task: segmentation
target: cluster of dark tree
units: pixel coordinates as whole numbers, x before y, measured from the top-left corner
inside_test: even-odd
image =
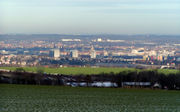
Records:
[[[167,75],[162,73],[158,73],[155,69],[154,71],[144,71],[136,72],[138,71],[130,72],[122,72],[117,74],[117,80],[118,78],[117,82],[120,87],[123,81],[124,82],[149,82],[151,83],[151,87],[153,87],[153,85],[157,83],[162,87],[159,88],[164,89],[180,89],[180,72],[176,74],[169,74]]]
[[[40,65],[64,65],[62,64],[67,65],[84,65],[88,64],[88,62],[84,60],[76,59],[71,59],[71,60],[67,58],[61,58],[60,60],[48,59],[44,58],[40,61]]]
[[[23,71],[19,72],[20,71],[13,72],[9,72],[1,71],[0,74],[0,83],[16,84],[25,84],[40,85],[63,85],[62,78],[62,76],[60,75],[49,75],[45,74],[37,73],[21,72]]]
[[[94,82],[110,82],[115,83],[119,86],[117,87],[122,87],[122,83],[125,82],[150,82],[151,85],[148,87],[153,87],[153,85],[158,83],[159,84],[161,89],[180,89],[180,72],[176,74],[171,74],[167,75],[160,73],[159,74],[156,70],[154,71],[141,71],[139,72],[135,71],[131,72],[125,71],[127,72],[121,72],[116,74],[112,73],[103,73],[96,75],[56,75],[44,74],[39,71],[39,73],[32,73],[19,71],[13,72],[1,71],[0,74],[0,83],[20,84],[27,84],[46,85],[65,85],[68,83],[74,82],[78,83],[82,82],[87,83],[87,85]]]
[[[94,65],[98,63],[107,63],[107,64],[111,63],[115,64],[119,63],[128,64],[128,63],[127,61],[123,61],[115,57],[116,58],[110,59],[102,59],[102,57],[97,57],[97,59],[90,59],[90,56],[89,58],[80,56],[82,58],[76,58],[78,59],[72,58],[62,58],[58,60],[50,59],[42,58],[40,62],[39,61],[40,65],[82,65],[80,66],[87,65]],[[85,58],[87,59],[83,59],[83,57]]]

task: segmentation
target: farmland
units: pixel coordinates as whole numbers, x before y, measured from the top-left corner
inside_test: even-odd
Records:
[[[84,67],[66,67],[62,68],[40,68],[43,69],[44,72],[54,74],[59,74],[74,75],[84,74],[89,75],[94,74],[107,73],[114,72],[112,73],[117,73],[125,71],[127,72],[128,71],[136,71],[134,70],[140,71],[139,69],[131,68],[108,68],[102,67],[98,68]],[[177,73],[178,71],[179,70],[165,69],[158,69],[158,72],[161,73],[168,74],[173,73]],[[37,67],[23,67],[24,70],[30,72],[35,72],[37,71]],[[5,69],[14,71],[15,69],[16,71],[16,67],[0,67],[0,69]]]
[[[56,112],[58,111],[63,112],[118,112],[122,111],[131,112],[138,112],[142,111],[149,112],[173,112],[171,111],[178,112],[180,109],[180,95],[179,91],[156,90],[144,89],[133,89],[111,88],[82,88],[78,87],[76,88],[68,87],[54,86],[20,85],[12,85],[0,84],[0,111],[5,112],[30,112],[34,111],[43,112],[47,111]]]

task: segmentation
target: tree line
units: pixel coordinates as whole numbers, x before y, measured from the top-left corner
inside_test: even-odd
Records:
[[[132,71],[124,71],[116,74],[112,72],[110,73],[101,73],[97,75],[94,74],[88,75],[81,74],[77,75],[73,75],[57,74],[59,75],[45,74],[43,70],[44,69],[39,68],[37,69],[37,73],[33,73],[27,72],[22,68],[17,68],[16,71],[12,72],[1,71],[0,74],[0,83],[20,84],[26,84],[45,85],[66,85],[66,83],[71,82],[83,82],[87,83],[87,87],[90,83],[95,82],[110,82],[115,83],[119,86],[117,87],[122,87],[122,83],[125,82],[150,82],[151,84],[150,88],[154,86],[153,85],[157,83],[162,86],[159,88],[164,89],[180,89],[180,72],[176,73],[171,73],[167,75],[166,74],[157,72],[157,70],[152,70]]]

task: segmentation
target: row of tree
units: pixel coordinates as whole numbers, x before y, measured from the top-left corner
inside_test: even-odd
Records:
[[[152,70],[146,71],[146,70],[138,72],[139,71],[126,71],[115,74],[113,72],[109,73],[103,73],[96,75],[65,75],[61,74],[57,75],[44,74],[43,70],[41,69],[36,69],[38,70],[37,73],[31,73],[25,72],[21,67],[14,72],[0,72],[0,83],[4,83],[23,84],[37,84],[44,85],[42,84],[49,85],[66,85],[66,83],[71,82],[75,82],[79,83],[82,82],[86,82],[87,84],[95,82],[110,82],[115,83],[119,86],[117,87],[122,87],[122,83],[125,82],[149,82],[151,83],[151,87],[155,84],[157,83],[162,86],[160,87],[163,89],[167,88],[168,89],[179,89],[180,87],[180,72],[175,74],[168,74],[168,75],[161,73],[157,72],[157,70]]]
[[[152,86],[156,83],[160,84],[162,89],[166,89],[164,88],[171,89],[179,89],[180,87],[180,72],[175,74],[169,74],[167,75],[162,73],[158,73],[155,69],[154,71],[146,71],[136,72],[138,71],[126,73],[122,72],[117,74],[118,85],[120,86],[122,82],[150,82]]]

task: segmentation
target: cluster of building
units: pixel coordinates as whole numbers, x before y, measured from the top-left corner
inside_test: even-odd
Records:
[[[96,50],[94,50],[93,46],[89,51],[85,52],[79,52],[79,51],[75,49],[76,50],[70,50],[69,52],[65,51],[61,52],[60,49],[55,48],[57,49],[52,49],[49,51],[45,53],[48,53],[49,55],[49,57],[54,57],[54,59],[59,59],[59,58],[68,56],[72,58],[80,58],[80,54],[81,56],[85,55],[89,56],[89,58],[95,59],[97,55],[96,54]],[[39,52],[44,53],[43,51],[41,51]]]
[[[38,66],[38,65],[40,58],[39,56],[35,56],[23,55],[1,55],[0,58],[0,65],[7,65],[10,66],[8,65],[14,66],[12,65],[17,66]]]
[[[149,42],[144,41],[128,40],[121,40],[105,38],[85,39],[73,39],[63,38],[56,41],[48,40],[28,40],[14,41],[6,40],[0,41],[0,65],[15,65],[30,66],[34,66],[41,65],[40,61],[42,58],[48,60],[60,60],[65,58],[74,59],[80,61],[84,59],[90,59],[88,61],[92,61],[92,59],[96,59],[95,63],[109,62],[118,64],[119,63],[139,64],[156,65],[162,65],[179,66],[180,62],[180,48],[179,44],[171,43],[170,44],[164,43],[157,43],[149,41]]]

